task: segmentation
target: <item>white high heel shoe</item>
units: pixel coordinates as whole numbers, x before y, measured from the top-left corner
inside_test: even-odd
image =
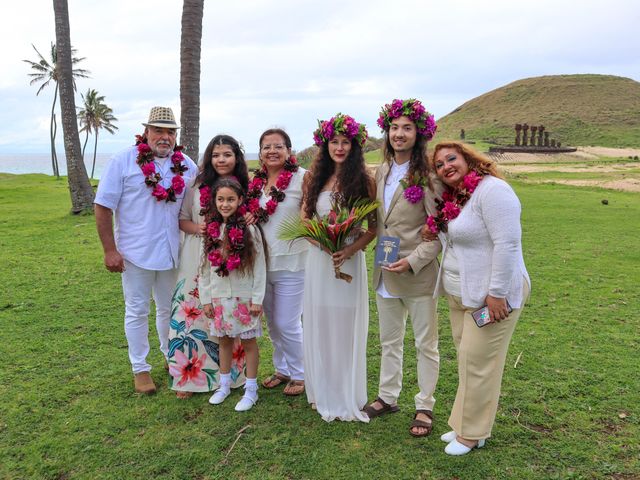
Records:
[[[455,456],[459,456],[464,455],[470,452],[471,450],[484,447],[485,443],[485,439],[478,440],[478,443],[473,447],[469,447],[454,439],[445,447],[444,451],[449,455]]]
[[[450,431],[446,433],[442,435],[441,434],[440,440],[446,443],[449,443],[456,439],[457,435],[455,431]]]

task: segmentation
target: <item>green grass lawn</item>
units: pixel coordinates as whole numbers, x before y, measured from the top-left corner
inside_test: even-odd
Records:
[[[426,439],[414,439],[408,433],[416,390],[415,365],[411,334],[406,337],[405,388],[400,399],[401,412],[366,423],[326,423],[307,406],[305,398],[285,398],[280,391],[260,390],[260,402],[244,415],[233,411],[238,392],[220,407],[208,406],[206,394],[179,402],[168,388],[156,339],[151,357],[154,380],[163,387],[153,398],[134,395],[123,329],[123,302],[119,276],[105,270],[92,216],[70,217],[66,182],[42,175],[14,176],[0,173],[0,213],[3,287],[0,298],[1,353],[0,391],[0,478],[15,479],[186,479],[422,478],[427,479],[631,479],[640,477],[639,281],[640,194],[606,191],[609,205],[602,205],[603,190],[555,185],[535,185],[513,182],[523,205],[524,256],[533,282],[533,294],[518,325],[508,355],[494,434],[486,448],[457,459],[446,456],[438,436],[448,430],[446,423],[457,385],[456,365],[444,301],[440,302],[441,374],[436,395],[434,435]],[[375,301],[372,295],[368,356],[369,397],[376,396],[380,355]],[[260,378],[271,372],[269,340],[262,338]]]

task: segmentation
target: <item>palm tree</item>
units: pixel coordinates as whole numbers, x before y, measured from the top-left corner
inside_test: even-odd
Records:
[[[30,85],[37,83],[42,82],[36,94],[37,96],[53,80],[55,83],[54,97],[51,111],[50,134],[52,167],[54,175],[59,179],[59,171],[55,146],[55,139],[57,131],[57,126],[55,110],[58,93],[58,74],[56,69],[57,61],[57,51],[55,43],[51,43],[50,56],[50,61],[47,61],[34,45],[32,46],[40,59],[36,61],[22,60],[30,65],[34,72],[27,75],[31,78]],[[77,68],[73,68],[72,71],[73,78],[88,78],[89,71],[84,69]],[[76,50],[72,47],[72,64],[74,65],[84,60],[84,57],[80,58],[75,57]]]
[[[82,157],[84,160],[85,150],[90,132],[95,134],[93,158],[91,174],[90,178],[93,179],[95,168],[98,138],[99,130],[103,128],[112,134],[119,128],[111,123],[117,121],[117,118],[113,116],[113,110],[104,103],[105,97],[97,94],[99,93],[93,89],[88,89],[86,96],[81,94],[85,106],[79,112],[80,132],[86,132],[85,140],[82,149]]]
[[[181,130],[180,141],[184,148],[185,153],[195,161],[198,162],[200,102],[200,73],[201,51],[202,27],[204,0],[184,0],[181,24],[181,40],[180,55],[181,69],[180,73],[181,123]]]
[[[56,43],[58,48],[56,70],[60,94],[60,102],[64,141],[67,164],[68,182],[72,206],[71,212],[75,214],[92,211],[94,195],[81,154],[81,150],[74,95],[75,89],[75,84],[73,76],[72,50],[70,36],[69,18],[67,0],[53,0],[55,19]]]

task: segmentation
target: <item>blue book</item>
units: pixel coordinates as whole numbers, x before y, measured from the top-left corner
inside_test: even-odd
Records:
[[[400,239],[397,237],[384,236],[377,239],[375,254],[375,265],[380,266],[387,266],[397,260],[400,246]]]

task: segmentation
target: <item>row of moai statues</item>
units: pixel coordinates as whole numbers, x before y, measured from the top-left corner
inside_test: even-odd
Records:
[[[515,142],[515,146],[546,147],[559,148],[562,144],[554,139],[549,140],[549,132],[545,131],[545,127],[543,125],[537,126],[530,126],[526,124],[515,124],[515,129],[516,133]]]

